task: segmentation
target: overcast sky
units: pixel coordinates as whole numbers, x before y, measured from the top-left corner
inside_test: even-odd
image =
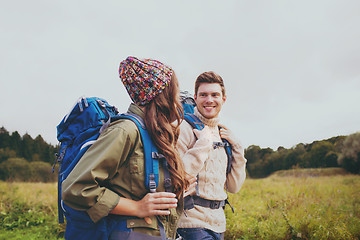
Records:
[[[221,114],[221,121],[234,131],[245,147],[252,145],[277,149],[280,145],[289,148],[299,143],[307,143],[340,135],[347,135],[360,130],[360,0],[258,1],[169,0],[122,1],[118,0],[90,1],[57,0],[7,1],[3,0],[0,9],[0,105],[0,127],[4,126],[9,132],[18,131],[21,135],[28,133],[34,138],[40,133],[48,143],[57,144],[56,127],[80,96],[98,96],[106,99],[122,111],[126,111],[130,100],[118,76],[118,64],[128,56],[157,59],[173,67],[180,81],[180,87],[193,93],[194,80],[202,72],[212,70],[221,75],[224,79],[228,97]]]

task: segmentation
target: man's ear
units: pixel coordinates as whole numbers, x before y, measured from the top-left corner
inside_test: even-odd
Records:
[[[198,95],[194,94],[194,98],[196,107],[197,107],[197,96]]]
[[[223,102],[224,104],[227,98],[227,96],[225,94],[223,97]]]

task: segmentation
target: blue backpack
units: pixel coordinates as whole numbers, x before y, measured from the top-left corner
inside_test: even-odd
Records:
[[[61,183],[65,180],[84,154],[97,139],[103,130],[112,122],[121,119],[128,119],[134,122],[138,128],[140,133],[144,148],[145,162],[145,185],[150,192],[155,192],[159,181],[159,159],[165,160],[164,156],[158,153],[158,151],[146,129],[143,120],[135,114],[127,113],[118,115],[116,107],[110,105],[106,100],[96,97],[86,98],[82,96],[77,102],[70,112],[63,119],[57,127],[57,137],[60,144],[60,150],[54,165],[58,162],[60,166],[58,176],[58,202],[59,222],[64,223],[64,213],[67,220],[67,227],[65,235],[66,239],[107,239],[108,235],[111,230],[110,226],[119,228],[116,224],[128,231],[123,221],[119,221],[119,217],[113,216],[107,219],[103,219],[94,224],[86,212],[73,209],[63,203],[61,195]],[[165,190],[171,192],[171,182],[169,172],[167,171],[166,160],[161,162],[164,164]],[[89,227],[86,231],[80,229],[75,225],[80,223],[84,228],[88,223]],[[162,227],[159,223],[160,231]]]

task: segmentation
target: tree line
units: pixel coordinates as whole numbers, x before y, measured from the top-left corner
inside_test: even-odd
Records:
[[[0,180],[21,181],[39,181],[43,182],[56,181],[56,174],[52,174],[51,170],[55,159],[55,153],[57,153],[57,147],[49,144],[39,135],[34,139],[27,133],[22,136],[16,131],[10,134],[4,127],[0,127]]]
[[[255,178],[261,178],[266,177],[278,170],[285,170],[295,168],[316,168],[341,167],[351,173],[360,174],[360,132],[345,136],[339,136],[324,140],[319,141],[315,141],[310,144],[306,144],[300,143],[293,147],[288,149],[280,147],[276,150],[269,148],[261,148],[255,145],[252,145],[245,149],[245,157],[247,160],[247,168],[248,176]],[[56,181],[57,174],[52,174],[52,166],[55,160],[55,155],[58,151],[58,147],[49,144],[39,135],[34,139],[27,133],[22,136],[16,131],[10,134],[4,127],[0,127],[0,180],[21,181],[39,181],[43,182]]]
[[[360,132],[345,136],[339,136],[319,141],[315,141],[310,144],[306,144],[300,143],[289,149],[280,146],[276,151],[270,148],[261,148],[258,146],[252,145],[245,149],[245,156],[247,160],[247,170],[250,176],[254,178],[260,178],[269,176],[272,173],[279,170],[284,170],[296,168],[318,168],[341,167],[353,174],[360,174]]]

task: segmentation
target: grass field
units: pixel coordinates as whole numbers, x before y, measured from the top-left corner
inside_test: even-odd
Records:
[[[360,239],[360,176],[346,175],[317,174],[317,177],[307,177],[303,173],[294,177],[283,173],[274,175],[264,179],[247,179],[239,194],[229,194],[230,201],[236,212],[232,213],[229,207],[226,208],[227,218],[227,230],[225,239]],[[55,183],[14,183],[0,182],[0,239],[62,239],[64,227],[57,224],[57,192]]]
[[[0,239],[22,239],[30,240],[47,239],[57,239],[63,235],[63,226],[57,225],[57,187],[55,183],[18,183],[0,182]]]
[[[312,177],[282,177],[275,175],[264,179],[255,180],[251,179],[246,180],[239,194],[230,195],[230,202],[234,204],[235,211],[234,215],[229,208],[226,209],[227,217],[227,226],[226,239],[360,239],[360,176],[347,175],[343,175]],[[329,175],[327,171],[323,175]],[[305,176],[301,170],[302,176]],[[310,176],[314,173],[312,170]]]

